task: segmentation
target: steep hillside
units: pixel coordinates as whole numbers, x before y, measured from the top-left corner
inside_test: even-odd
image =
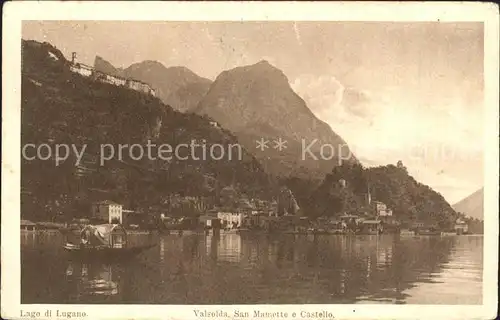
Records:
[[[164,205],[171,194],[195,197],[209,202],[215,194],[215,185],[234,185],[243,190],[249,198],[271,199],[278,191],[255,158],[242,148],[242,160],[238,161],[238,150],[233,148],[233,158],[224,157],[220,160],[196,160],[195,156],[201,159],[200,148],[188,159],[161,160],[156,149],[152,149],[152,159],[138,157],[137,147],[133,155],[125,148],[120,158],[117,150],[112,160],[106,161],[101,165],[100,158],[103,145],[112,145],[117,149],[119,144],[131,146],[136,143],[145,149],[147,144],[167,144],[175,148],[180,144],[190,144],[193,139],[200,143],[204,140],[207,149],[216,144],[223,146],[238,143],[237,139],[225,129],[212,126],[207,118],[192,114],[185,114],[175,111],[157,98],[128,89],[98,82],[71,72],[68,63],[60,51],[48,44],[31,41],[22,41],[22,93],[21,118],[22,144],[47,145],[55,150],[56,145],[66,144],[80,151],[86,146],[81,163],[75,166],[77,156],[71,151],[68,159],[56,166],[53,153],[48,160],[22,160],[23,217],[40,220],[62,215],[88,215],[88,204],[95,200],[109,199],[121,202],[128,208],[147,211],[152,207]],[[36,156],[35,149],[27,149],[27,157]],[[187,148],[182,148],[181,156],[189,156]]]
[[[262,61],[254,65],[239,67],[222,72],[211,86],[209,91],[196,109],[197,113],[212,117],[237,135],[239,139],[263,164],[267,171],[282,176],[294,176],[323,178],[325,173],[330,172],[333,166],[339,163],[339,154],[348,159],[350,151],[343,139],[333,132],[329,126],[314,116],[305,103],[291,88],[287,78],[282,71],[271,65],[266,61]],[[273,147],[278,139],[287,140],[286,149],[280,151]],[[269,141],[268,147],[264,150],[257,149],[256,141],[262,138]],[[356,161],[353,155],[349,160]]]
[[[154,61],[145,61],[134,64],[124,69],[119,68],[115,68],[112,64],[97,55],[94,64],[95,69],[104,72],[127,78],[136,79],[150,84],[156,91],[159,98],[166,104],[170,105],[176,110],[183,112],[191,111],[199,102],[207,92],[212,82],[208,79],[200,77],[190,70],[184,67],[166,67],[161,63]]]
[[[371,200],[380,201],[388,205],[393,211],[394,216],[401,221],[420,221],[436,223],[446,227],[450,226],[458,216],[442,195],[425,185],[418,182],[407,173],[406,169],[401,163],[397,166],[391,165],[372,168],[364,168],[358,164],[351,164],[347,163],[333,169],[332,173],[327,176],[319,188],[313,193],[310,203],[307,203],[311,212],[315,215],[322,215],[333,216],[340,215],[346,212],[362,214],[367,213],[372,213],[368,203],[368,196],[370,192]]]
[[[481,188],[472,194],[453,205],[453,208],[458,212],[460,212],[470,217],[482,220],[484,219],[484,188]]]

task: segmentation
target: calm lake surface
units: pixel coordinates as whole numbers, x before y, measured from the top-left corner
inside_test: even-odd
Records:
[[[130,235],[136,243],[157,242],[157,246],[126,262],[112,264],[71,261],[61,247],[65,239],[60,233],[21,234],[21,263],[22,303],[73,303],[188,304],[236,304],[381,303],[404,304],[482,304],[483,236],[422,236],[418,237],[394,235],[374,236],[239,235],[233,234],[216,236],[194,235]]]

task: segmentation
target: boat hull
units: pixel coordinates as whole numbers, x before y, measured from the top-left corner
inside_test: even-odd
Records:
[[[127,248],[96,247],[82,247],[75,245],[67,244],[63,247],[72,257],[86,259],[111,260],[131,258],[157,245],[153,245],[139,246]]]
[[[441,232],[439,231],[420,231],[416,232],[416,235],[423,236],[440,236],[441,234]]]

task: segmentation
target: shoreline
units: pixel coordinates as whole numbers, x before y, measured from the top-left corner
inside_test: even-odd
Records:
[[[461,236],[484,236],[484,234],[466,234],[444,233],[432,235],[418,234],[402,234],[394,233],[372,234],[356,234],[348,233],[344,234],[334,233],[318,233],[296,232],[276,232],[272,233],[255,231],[247,231],[243,233],[235,232],[220,232],[219,235],[268,235],[272,236],[277,235],[291,235],[314,236],[392,236],[397,235],[403,237],[433,237],[440,236],[438,237]],[[171,235],[182,236],[201,235],[205,235],[205,231],[181,230],[171,230],[169,233],[161,232],[157,230],[148,231],[144,230],[132,230],[127,232],[128,235],[155,235],[164,236]],[[20,235],[54,234],[58,233],[63,234],[65,232],[57,229],[45,229],[41,230],[20,230]],[[213,235],[212,231],[208,235],[214,236]]]

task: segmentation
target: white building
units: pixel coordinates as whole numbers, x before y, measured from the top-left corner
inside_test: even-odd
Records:
[[[140,81],[131,79],[127,79],[120,77],[108,74],[103,72],[97,71],[92,67],[81,63],[77,63],[77,57],[76,52],[73,52],[70,67],[71,71],[82,75],[88,77],[93,76],[93,79],[97,81],[111,84],[117,86],[124,86],[130,89],[148,94],[153,96],[157,96],[155,90],[151,88],[148,84]]]
[[[455,223],[454,229],[457,233],[458,234],[468,233],[468,224],[463,220],[459,218],[458,218]]]
[[[379,212],[379,216],[384,217],[389,217],[393,215],[392,211],[391,209],[387,209]]]
[[[125,84],[124,85],[133,90],[134,90],[155,96],[156,95],[155,90],[154,90],[147,84],[143,82],[136,80],[131,79],[127,79]]]
[[[78,63],[77,62],[77,57],[76,52],[72,52],[72,58],[70,66],[70,70],[73,72],[78,73],[84,76],[89,77],[94,73],[94,71],[93,67],[84,64]]]
[[[228,228],[234,228],[241,227],[243,222],[244,217],[244,213],[224,212],[218,212],[217,214],[217,218],[218,218],[224,226],[225,223]]]
[[[374,201],[377,216],[385,217],[388,216],[392,216],[392,210],[387,208],[387,205],[382,202],[378,201]]]
[[[126,79],[122,78],[107,74],[103,74],[102,72],[102,77],[98,80],[102,80],[100,81],[104,82],[117,86],[124,86],[126,83]]]
[[[90,77],[93,73],[93,68],[84,64],[76,63],[78,64],[73,64],[70,66],[70,70],[73,72],[78,73],[86,77]]]
[[[116,223],[123,224],[123,212],[122,205],[108,200],[99,202],[92,204],[92,214],[93,218],[95,218],[106,221],[109,223]]]

